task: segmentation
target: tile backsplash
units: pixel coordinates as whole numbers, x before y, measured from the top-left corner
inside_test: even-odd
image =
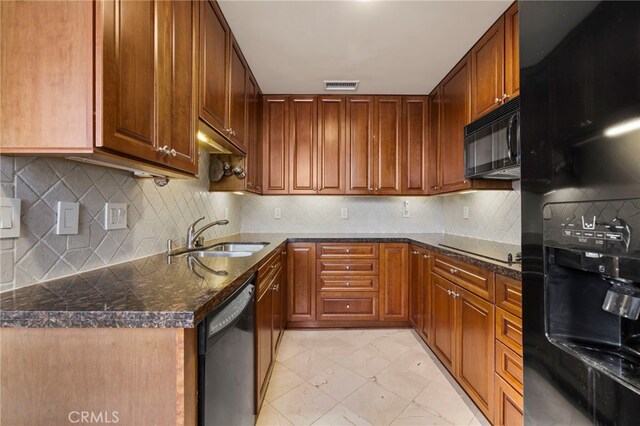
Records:
[[[229,209],[229,225],[215,227],[205,233],[207,237],[214,238],[240,232],[240,201],[238,195],[208,192],[208,154],[200,155],[200,170],[205,171],[198,180],[172,180],[166,187],[157,187],[151,179],[133,178],[128,172],[80,163],[58,158],[0,156],[0,196],[21,199],[21,226],[20,239],[0,239],[0,290],[8,290],[41,281],[161,252],[165,249],[167,239],[184,240],[188,225],[201,216],[211,219],[223,219],[225,207]],[[55,235],[56,207],[58,201],[80,202],[80,222],[78,235]],[[105,232],[103,215],[105,202],[120,202],[128,204],[128,228]]]
[[[200,157],[201,178],[194,180],[174,180],[164,187],[158,187],[149,179],[134,178],[127,172],[55,158],[0,156],[0,197],[21,198],[21,238],[0,240],[0,292],[42,281],[164,251],[167,239],[174,239],[182,245],[188,225],[197,218],[222,219],[226,207],[229,211],[230,225],[212,228],[205,236],[214,238],[241,232],[341,233],[410,233],[446,233],[520,244],[520,191],[490,191],[438,197],[261,196],[208,192],[208,154]],[[80,202],[80,222],[78,235],[55,235],[56,205],[58,201]],[[105,232],[103,225],[104,205],[107,201],[128,203],[128,228]],[[403,217],[403,204],[407,200],[409,204],[410,217]],[[348,219],[341,219],[341,208],[348,209]],[[281,219],[274,219],[275,208],[281,209]],[[463,209],[469,207],[469,219],[463,219]]]

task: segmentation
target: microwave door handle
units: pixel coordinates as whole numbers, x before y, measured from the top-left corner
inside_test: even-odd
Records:
[[[509,120],[507,130],[507,155],[510,160],[513,161],[512,150],[512,131],[513,123],[516,115],[512,115]]]

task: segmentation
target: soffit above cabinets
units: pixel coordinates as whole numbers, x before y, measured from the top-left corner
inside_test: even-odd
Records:
[[[315,94],[324,93],[324,80],[360,80],[360,86],[356,93],[371,94],[428,94],[445,75],[509,6],[511,1],[293,1],[258,1],[220,0],[219,4],[264,94],[296,93]]]

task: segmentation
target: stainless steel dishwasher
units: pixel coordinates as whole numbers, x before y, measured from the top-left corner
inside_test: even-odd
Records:
[[[220,306],[199,324],[198,335],[199,341],[198,390],[198,425],[203,426],[252,426],[255,422],[255,390],[254,351],[255,275],[253,275]]]

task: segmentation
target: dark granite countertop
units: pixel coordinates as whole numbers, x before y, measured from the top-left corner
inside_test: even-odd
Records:
[[[382,242],[408,242],[447,255],[509,277],[520,279],[521,269],[519,264],[512,265],[440,246],[450,237],[442,234],[237,234],[211,241],[206,244],[228,241],[262,241],[270,244],[252,256],[232,258],[211,257],[198,259],[207,267],[217,271],[226,271],[228,275],[222,276],[207,272],[200,266],[189,267],[188,256],[173,257],[169,263],[165,254],[159,254],[41,283],[11,291],[0,293],[0,326],[5,327],[32,327],[89,328],[93,327],[168,328],[193,328],[219,305],[256,271],[279,246],[286,242],[357,242],[361,241]],[[474,240],[477,247],[483,240]]]

